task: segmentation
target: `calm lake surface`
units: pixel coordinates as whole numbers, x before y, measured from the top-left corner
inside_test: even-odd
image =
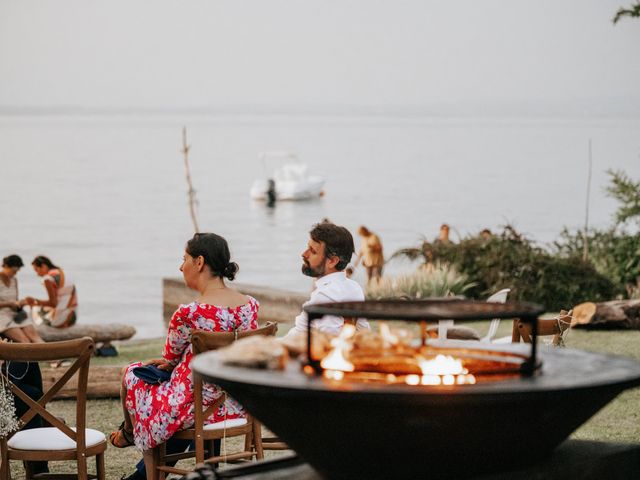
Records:
[[[312,282],[300,274],[300,258],[310,226],[325,216],[355,232],[362,223],[381,236],[387,253],[437,235],[439,224],[450,223],[453,239],[510,222],[542,245],[553,240],[564,225],[578,229],[584,224],[589,138],[592,142],[593,174],[591,186],[590,225],[608,226],[616,204],[603,193],[607,182],[606,169],[623,169],[636,180],[640,177],[640,119],[561,119],[368,117],[151,115],[23,116],[0,116],[0,256],[18,252],[28,265],[36,254],[50,255],[77,283],[80,305],[79,322],[100,323],[122,322],[136,325],[139,337],[157,337],[163,334],[161,318],[161,278],[177,275],[185,241],[192,236],[181,147],[181,126],[188,126],[192,175],[197,194],[201,229],[225,235],[241,268],[237,281],[307,292]],[[297,153],[313,172],[327,178],[324,198],[308,202],[280,202],[273,210],[248,198],[252,181],[266,172],[257,155],[264,150],[286,150]],[[19,273],[21,295],[45,296],[44,289],[29,266]],[[392,274],[412,269],[408,263],[392,262],[386,272]],[[363,280],[362,270],[354,278]]]

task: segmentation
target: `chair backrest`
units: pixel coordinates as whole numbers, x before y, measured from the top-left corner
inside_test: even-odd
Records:
[[[558,317],[547,319],[538,319],[537,324],[537,332],[538,336],[546,336],[553,335],[552,344],[555,346],[563,345],[563,333],[570,328],[572,311],[568,311],[561,310],[561,311]],[[525,324],[518,320],[517,325],[520,338],[526,343],[531,343],[532,327],[530,324]]]
[[[487,298],[486,302],[493,303],[505,303],[507,299],[508,295],[510,291],[510,288],[505,288],[493,294],[489,297]]]
[[[505,303],[511,288],[505,288],[493,294],[487,298],[486,302],[493,303]],[[495,337],[500,323],[500,319],[493,319],[490,323],[487,335],[481,339],[484,341],[491,341]]]
[[[65,341],[45,343],[16,343],[0,342],[0,360],[7,362],[30,362],[51,361],[75,359],[71,365],[49,389],[45,391],[39,400],[34,400],[15,384],[10,374],[1,373],[15,395],[23,401],[29,408],[20,419],[21,423],[25,424],[39,414],[45,421],[62,432],[75,441],[79,450],[85,449],[86,403],[86,392],[88,380],[89,363],[95,346],[93,341],[89,336],[83,338]],[[77,402],[75,431],[47,410],[46,406],[77,372],[76,398]],[[65,367],[59,367],[63,372]],[[8,435],[7,439],[11,437],[13,433]]]
[[[220,332],[198,331],[193,332],[191,338],[194,354],[202,353],[206,351],[215,350],[231,344],[236,340],[245,337],[257,335],[272,336],[276,334],[277,330],[277,322],[267,322],[264,326],[251,330],[231,332]]]
[[[191,340],[193,347],[194,354],[198,354],[226,346],[241,338],[257,335],[274,336],[277,331],[277,323],[268,321],[265,325],[254,330],[231,332],[222,332],[196,331],[192,333]],[[221,395],[215,402],[203,410],[203,378],[193,370],[194,394],[194,437],[196,462],[199,463],[203,461],[204,457],[203,434],[203,428],[204,422],[218,407],[224,403],[225,395]]]

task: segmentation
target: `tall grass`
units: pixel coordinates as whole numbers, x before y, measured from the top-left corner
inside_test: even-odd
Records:
[[[367,299],[389,299],[393,298],[414,299],[437,297],[443,297],[461,295],[475,285],[469,282],[467,276],[460,273],[452,266],[446,263],[435,262],[437,263],[425,265],[415,272],[394,277],[384,277],[380,281],[371,283],[366,290]]]

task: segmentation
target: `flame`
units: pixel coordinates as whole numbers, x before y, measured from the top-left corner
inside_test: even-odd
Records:
[[[380,323],[379,328],[380,333],[385,343],[386,344],[391,346],[396,345],[400,342],[398,336],[391,333],[390,329],[386,323]]]
[[[468,373],[468,370],[464,368],[461,361],[447,355],[438,354],[435,359],[430,360],[422,359],[419,363],[423,375],[459,375]]]
[[[321,362],[321,367],[327,371],[350,372],[354,371],[354,365],[344,357],[344,353],[352,348],[350,342],[346,341],[355,334],[355,326],[350,324],[345,324],[341,331],[339,336],[331,340],[331,344],[333,348],[330,352]],[[331,378],[337,379],[333,377],[327,377]]]
[[[450,356],[439,354],[435,359],[427,360],[423,358],[419,362],[422,373],[421,377],[417,375],[408,375],[404,382],[411,385],[452,385],[475,384],[476,380],[474,376],[468,373],[468,370],[463,366],[461,361]]]

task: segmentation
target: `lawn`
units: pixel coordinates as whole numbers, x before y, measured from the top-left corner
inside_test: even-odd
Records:
[[[575,432],[571,437],[578,439],[631,442],[640,442],[640,387],[623,393]],[[569,330],[565,338],[567,347],[632,357],[640,362],[640,331],[597,331]],[[138,360],[158,357],[163,345],[163,340],[150,340],[146,341],[132,341],[118,345],[119,357],[92,359],[92,364],[109,365],[123,365]],[[116,428],[121,420],[121,411],[119,402],[115,400],[93,400],[88,402],[87,419],[88,425],[107,434]],[[107,480],[117,480],[131,472],[140,455],[134,448],[120,449],[109,447],[106,453]],[[74,418],[75,401],[55,401],[54,408],[58,414],[68,419]],[[12,466],[13,479],[25,478],[20,463],[14,462]],[[511,322],[502,321],[498,335],[510,335]],[[52,470],[58,471],[68,470],[69,466],[60,463],[52,465]],[[486,324],[476,323],[472,326],[482,332],[488,328]],[[283,452],[268,452],[268,456],[279,455]],[[281,328],[280,332],[286,332],[287,328]],[[95,464],[90,464],[93,471]]]

